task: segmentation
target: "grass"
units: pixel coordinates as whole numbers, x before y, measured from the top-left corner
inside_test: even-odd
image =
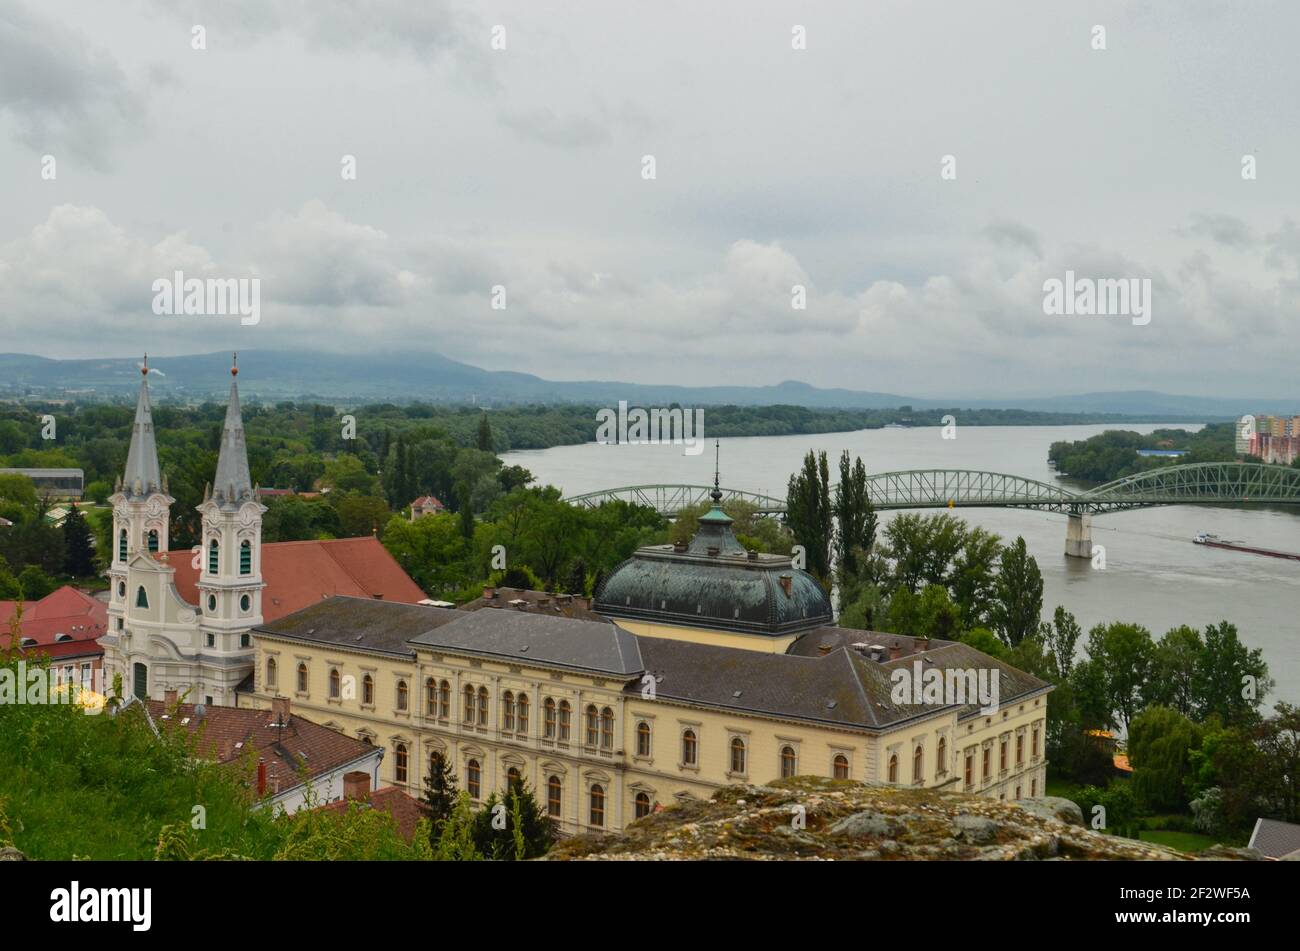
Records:
[[[1202,834],[1169,830],[1142,830],[1139,835],[1141,840],[1171,847],[1186,852],[1197,852],[1218,844],[1218,840]]]

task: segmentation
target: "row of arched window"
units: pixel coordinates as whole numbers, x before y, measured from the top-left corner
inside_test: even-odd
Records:
[[[239,547],[239,575],[248,575],[252,574],[252,549],[250,540],[242,540]],[[216,537],[209,540],[208,551],[208,574],[219,574],[220,556],[220,546]]]
[[[158,553],[160,546],[160,538],[158,529],[149,529],[145,535],[145,545],[149,553]],[[118,561],[123,563],[127,560],[128,550],[128,531],[124,528],[119,531],[118,542]]]

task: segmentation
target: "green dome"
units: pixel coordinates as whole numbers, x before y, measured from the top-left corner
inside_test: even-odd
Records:
[[[700,529],[688,545],[643,546],[605,578],[595,595],[594,611],[608,617],[770,636],[801,632],[829,624],[833,618],[828,596],[813,576],[794,567],[789,556],[749,553],[734,536],[731,520],[716,502],[712,509],[700,518]]]

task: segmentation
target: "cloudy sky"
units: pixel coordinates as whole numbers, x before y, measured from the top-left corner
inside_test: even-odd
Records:
[[[1245,6],[1190,0],[1163,2],[720,2],[372,0],[0,0],[0,350],[66,357],[284,348],[433,351],[477,365],[564,379],[760,384],[789,380],[928,396],[989,397],[1145,388],[1214,395],[1293,396],[1300,329],[1300,63],[1295,54],[1300,4],[1259,0]],[[188,276],[261,279],[261,323],[242,327],[237,317],[156,317],[151,283],[180,269]],[[1043,282],[1066,274],[1152,280],[1152,321],[1044,314]],[[807,309],[791,307],[792,286],[807,287]],[[1244,155],[1254,156],[1258,178],[1242,179]],[[506,309],[492,309],[493,286],[506,288]],[[955,157],[956,179],[941,177],[944,156]],[[355,181],[340,174],[347,155],[356,157]],[[202,25],[207,49],[194,50],[194,26]]]

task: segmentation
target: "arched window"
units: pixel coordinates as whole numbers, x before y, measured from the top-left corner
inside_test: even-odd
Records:
[[[488,724],[489,714],[489,693],[485,687],[478,688],[478,726],[485,726]]]
[[[589,705],[586,710],[586,746],[591,747],[597,746],[599,738],[599,711],[595,705]]]
[[[341,678],[340,671],[336,668],[331,668],[329,675],[329,697],[332,699],[339,699],[341,692]]]
[[[406,680],[399,680],[397,687],[397,711],[407,711],[409,707],[409,689]]]
[[[697,764],[698,746],[696,734],[692,729],[686,729],[682,735],[682,765],[693,766]]]
[[[372,675],[368,674],[364,675],[362,683],[362,703],[366,705],[374,705],[374,681]]]
[[[395,782],[403,784],[407,782],[408,760],[408,754],[406,745],[402,743],[397,743],[395,749]]]
[[[152,553],[158,552],[159,548],[159,532],[155,529],[150,529],[146,536],[146,542],[148,551]]]
[[[562,786],[560,778],[552,774],[547,781],[547,812],[550,817],[559,818],[561,814],[562,802]]]
[[[737,774],[744,774],[746,771],[746,749],[744,740],[739,737],[733,737],[730,743],[730,754],[731,772]]]
[[[513,732],[515,727],[515,710],[514,695],[512,691],[505,691],[502,696],[502,730],[506,732]]]
[[[946,738],[941,737],[938,741],[937,745],[936,760],[936,775],[946,775],[947,771]]]
[[[522,734],[527,734],[529,727],[529,710],[530,704],[527,695],[521,693],[518,697],[516,703],[517,727],[517,731]]]
[[[849,760],[844,754],[837,754],[833,760],[833,778],[846,780],[850,778]]]
[[[888,762],[888,781],[891,783],[897,783],[898,779],[898,758],[896,754],[890,754]]]
[[[603,828],[605,816],[605,793],[603,787],[599,784],[593,784],[590,793],[590,825]]]
[[[481,798],[481,768],[479,762],[472,758],[468,761],[466,773],[467,791],[470,797],[477,800]]]
[[[512,766],[507,771],[507,790],[513,790],[521,784],[521,775],[519,769]]]
[[[128,534],[126,529],[122,529],[119,536],[118,551],[118,561],[125,562],[127,558],[128,548]]]
[[[560,701],[559,708],[559,741],[563,743],[569,742],[571,733],[571,707],[568,700]]]
[[[797,766],[796,755],[793,747],[787,745],[782,747],[780,755],[780,774],[781,778],[791,778],[795,776],[797,771]]]
[[[601,730],[601,749],[612,750],[613,746],[614,715],[611,708],[605,707],[601,712],[600,722]]]
[[[449,718],[451,689],[448,681],[444,680],[440,683],[439,700],[439,718],[445,720]]]
[[[432,717],[436,716],[438,693],[436,681],[431,677],[426,679],[426,716]]]
[[[556,704],[554,698],[548,697],[544,701],[544,737],[548,739],[554,739],[556,736]]]
[[[651,808],[650,796],[642,791],[635,796],[635,818],[640,819],[650,814]]]
[[[637,756],[648,757],[651,755],[651,729],[649,723],[643,720],[638,722],[636,728]]]
[[[308,681],[308,669],[306,663],[299,663],[297,670],[297,689],[299,693],[307,693]]]
[[[240,575],[247,575],[251,574],[252,564],[252,559],[251,542],[248,540],[243,540],[240,545],[239,568]]]
[[[912,768],[912,782],[920,785],[923,781],[923,750],[921,746],[917,746],[914,750]]]
[[[137,594],[135,602],[135,607],[147,609],[149,607],[147,595],[144,586],[139,586],[137,590]]]
[[[277,686],[277,678],[278,674],[277,667],[277,661],[273,658],[268,658],[266,662],[266,683],[268,687],[273,687]]]
[[[219,574],[219,545],[217,540],[214,538],[210,540],[208,555],[208,574]]]
[[[467,724],[472,724],[474,720],[475,710],[475,692],[472,685],[466,685],[463,690],[463,721]]]

